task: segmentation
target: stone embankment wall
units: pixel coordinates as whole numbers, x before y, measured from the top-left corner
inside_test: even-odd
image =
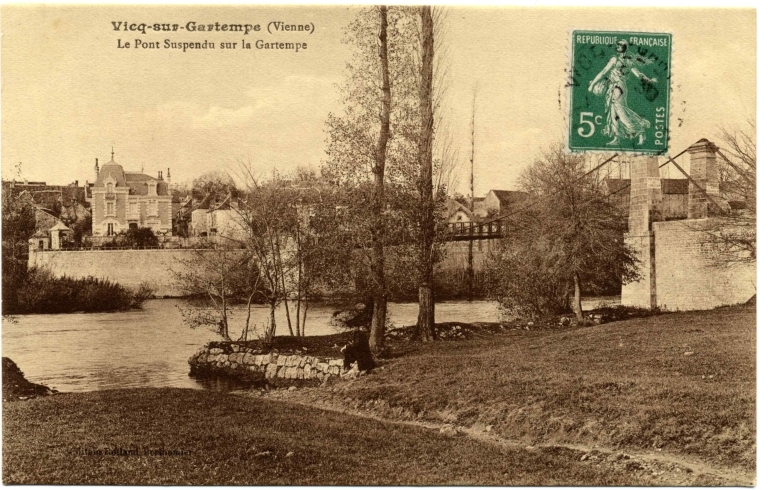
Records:
[[[271,384],[294,384],[299,381],[308,384],[316,384],[326,381],[332,377],[338,377],[344,374],[343,359],[314,356],[303,354],[282,354],[274,352],[263,353],[255,349],[248,348],[235,344],[219,344],[205,347],[189,359],[191,374],[198,376],[223,376],[248,381],[267,381]]]
[[[180,297],[186,293],[177,284],[176,275],[186,268],[185,262],[199,260],[200,256],[209,252],[199,249],[150,249],[140,250],[34,250],[29,252],[28,267],[48,268],[54,275],[76,278],[94,277],[113,281],[123,286],[135,288],[145,282],[153,287],[157,297]],[[437,268],[437,273],[448,273],[452,271],[465,271],[467,266],[468,242],[453,242],[448,244],[448,254],[444,260]],[[476,271],[484,269],[485,255],[492,240],[474,241],[474,267]]]
[[[49,269],[55,275],[76,278],[92,277],[108,279],[126,287],[137,287],[144,282],[155,288],[155,295],[161,297],[174,297],[183,296],[184,292],[177,286],[175,272],[183,271],[186,267],[183,262],[193,260],[206,251],[188,249],[174,250],[156,249],[152,250],[85,250],[73,251],[51,250],[30,252],[28,263],[29,267],[40,267]]]

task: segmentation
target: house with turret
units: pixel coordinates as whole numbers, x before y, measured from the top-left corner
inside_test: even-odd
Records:
[[[162,171],[158,171],[157,177],[138,172],[125,171],[122,165],[114,161],[114,150],[111,159],[100,167],[97,158],[94,168],[96,181],[89,187],[88,198],[91,205],[92,219],[92,236],[97,237],[111,236],[132,228],[149,227],[157,234],[172,234],[172,198],[170,190],[170,169],[168,169],[165,178]]]

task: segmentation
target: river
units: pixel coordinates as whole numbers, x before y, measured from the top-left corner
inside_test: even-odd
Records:
[[[172,299],[148,300],[141,309],[112,313],[41,315],[26,315],[15,317],[16,323],[4,320],[2,326],[2,355],[11,358],[32,382],[40,383],[63,392],[77,392],[123,388],[146,387],[222,388],[215,385],[189,377],[187,359],[208,341],[217,340],[216,334],[204,328],[192,329],[184,324],[178,306],[183,306],[183,301]],[[500,312],[495,301],[460,301],[436,304],[436,322],[455,321],[500,321]],[[307,315],[306,335],[321,335],[339,332],[330,322],[334,308],[326,305],[311,305]],[[396,328],[415,323],[419,305],[415,303],[390,303],[389,320]],[[252,314],[252,327],[261,333],[268,319],[268,308],[258,307]],[[278,335],[288,334],[285,312],[281,309],[277,314]],[[244,325],[244,312],[240,310],[235,312],[231,325]],[[233,338],[238,338],[240,330],[229,332]]]
[[[15,317],[15,322],[2,320],[2,355],[11,358],[25,374],[28,380],[65,392],[75,392],[138,387],[173,387],[207,389],[228,389],[232,386],[222,381],[198,380],[189,376],[188,358],[207,342],[218,339],[217,335],[205,328],[193,329],[184,324],[179,306],[186,305],[179,299],[155,299],[145,302],[141,309],[112,313],[84,313],[49,315],[25,315]],[[436,322],[494,322],[502,320],[497,303],[489,301],[457,301],[436,304]],[[324,304],[312,304],[307,314],[306,335],[322,335],[340,332],[330,321],[334,308]],[[390,323],[395,327],[415,324],[418,311],[418,303],[390,303],[388,309]],[[262,332],[268,321],[268,308],[257,307],[252,310],[251,331]],[[232,338],[239,337],[245,317],[243,308],[235,311],[230,322]],[[618,297],[585,300],[583,306],[587,311],[600,304],[615,304]],[[277,313],[277,335],[288,335],[285,311],[281,308]]]

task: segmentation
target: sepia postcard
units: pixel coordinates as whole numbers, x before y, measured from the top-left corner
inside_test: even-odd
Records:
[[[3,5],[1,9],[2,193],[2,483],[60,485],[753,486],[757,484],[757,173],[757,12],[754,8],[566,7],[422,5]]]

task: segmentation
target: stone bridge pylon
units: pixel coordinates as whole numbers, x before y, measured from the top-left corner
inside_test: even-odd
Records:
[[[730,209],[720,194],[716,155],[718,148],[706,139],[701,139],[687,150],[690,157],[690,168],[688,194],[688,207],[687,220],[676,226],[672,223],[663,223],[662,188],[657,157],[643,156],[634,158],[631,163],[630,174],[631,181],[628,232],[625,236],[625,243],[634,248],[638,255],[641,280],[622,286],[622,305],[646,308],[664,307],[669,304],[681,304],[677,298],[672,298],[668,287],[661,288],[664,298],[659,297],[657,284],[661,273],[665,284],[675,275],[678,281],[688,273],[693,283],[703,265],[695,245],[690,236],[683,239],[683,235],[696,235],[684,225],[691,220],[706,220]],[[665,260],[663,272],[657,269],[657,236],[663,225],[665,235],[675,228],[681,239],[676,240],[664,237],[664,257],[676,256],[681,260],[675,265]],[[673,295],[688,294],[682,291],[674,291]]]

